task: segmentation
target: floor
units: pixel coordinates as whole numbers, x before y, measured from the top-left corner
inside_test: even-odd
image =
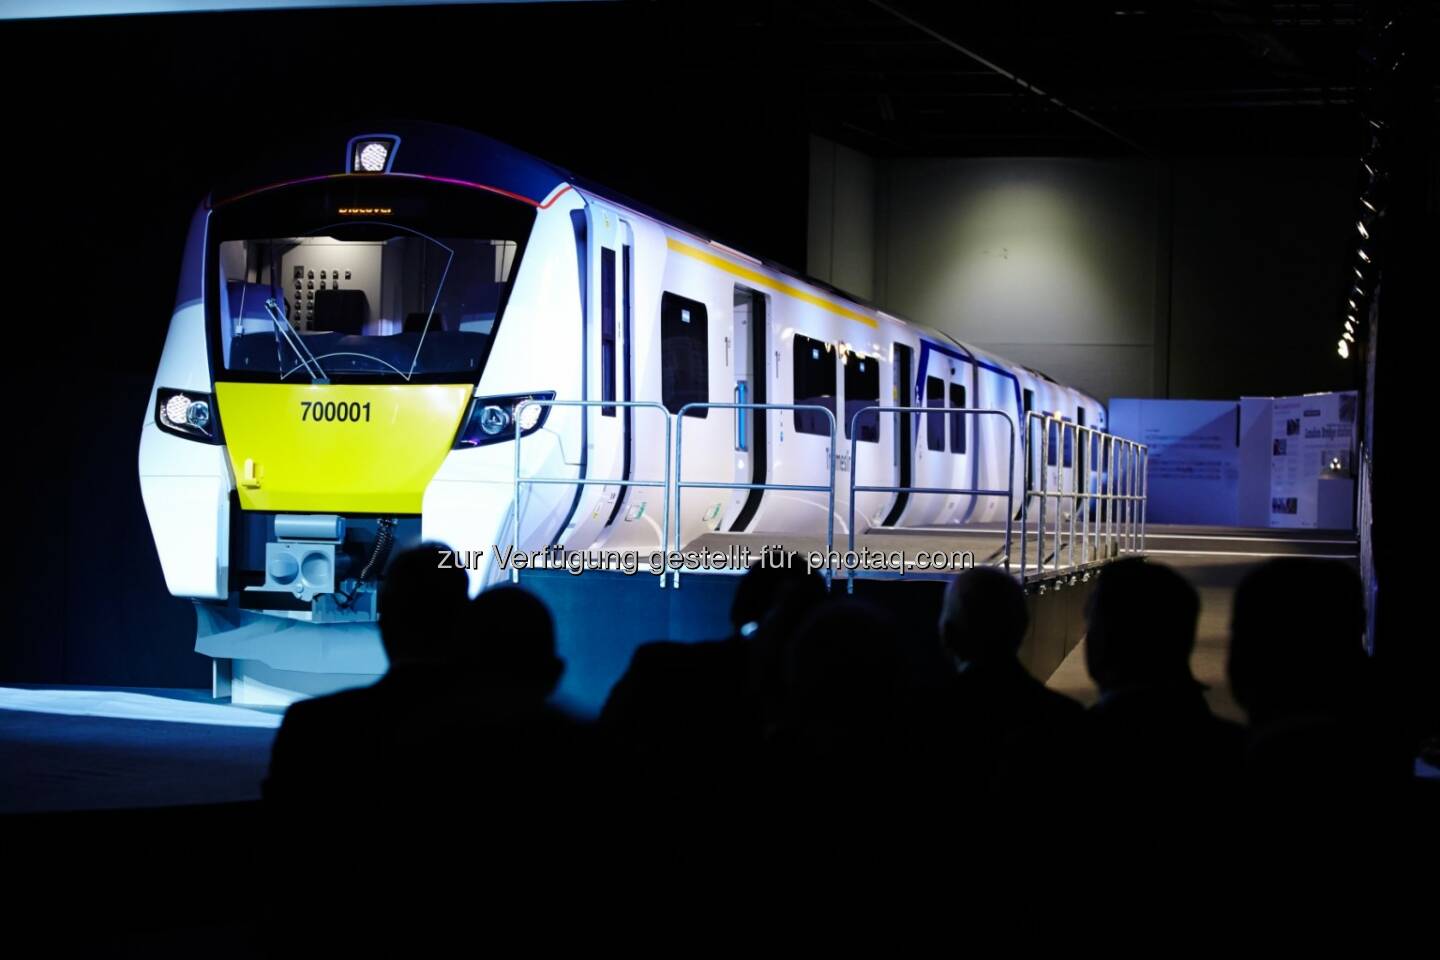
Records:
[[[280,712],[234,707],[209,700],[209,691],[152,689],[0,687],[0,813],[119,809],[151,806],[227,803],[258,799],[274,735],[280,720]]]

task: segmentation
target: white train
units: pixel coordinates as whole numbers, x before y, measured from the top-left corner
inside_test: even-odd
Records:
[[[1082,392],[716,242],[513,149],[467,131],[413,124],[338,138],[315,155],[287,152],[288,171],[216,193],[197,209],[189,234],[177,301],[142,429],[139,469],[144,501],[170,592],[200,602],[203,640],[208,617],[232,628],[260,617],[338,624],[373,620],[373,585],[390,544],[424,537],[486,559],[471,568],[473,589],[500,576],[492,547],[513,541],[516,404],[525,399],[659,402],[672,414],[693,403],[822,404],[836,413],[835,452],[823,413],[690,407],[683,418],[684,477],[751,484],[825,484],[830,453],[837,453],[835,535],[847,532],[849,471],[861,485],[1001,489],[1008,481],[1008,429],[1001,417],[884,416],[861,422],[856,462],[850,462],[850,417],[870,404],[999,409],[1018,421],[1031,409],[1103,429],[1105,408]],[[551,407],[525,410],[520,469],[525,476],[654,479],[664,476],[664,414],[654,408]],[[666,508],[657,488],[549,483],[522,487],[521,549],[656,549]],[[827,495],[816,492],[688,489],[677,521],[682,545],[712,531],[824,535]],[[858,526],[941,526],[1004,520],[1004,498],[862,492],[854,511]],[[1025,472],[1016,465],[1016,510]]]

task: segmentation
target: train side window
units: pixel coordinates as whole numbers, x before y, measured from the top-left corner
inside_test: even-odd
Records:
[[[601,346],[601,400],[613,402],[616,398],[616,252],[609,248],[601,248],[601,316],[600,320]],[[602,416],[615,417],[618,408],[612,406],[601,407]]]
[[[1033,411],[1034,399],[1034,392],[1030,389],[1024,389],[1022,393],[1022,400],[1021,421],[1019,425],[1019,431],[1026,449],[1030,449],[1030,445],[1036,437],[1032,430],[1029,414]]]
[[[825,342],[796,334],[793,339],[793,403],[824,406],[834,413],[836,409],[835,400],[836,384],[835,357]],[[826,436],[830,435],[829,422],[817,411],[797,410],[793,413],[796,432]]]
[[[926,406],[936,412],[926,413],[926,433],[928,450],[945,452],[945,416],[943,412],[945,404],[945,393],[943,381],[937,377],[926,377]]]
[[[880,393],[879,359],[847,351],[844,376],[845,408],[843,431],[848,439],[851,421],[859,411],[867,407],[878,405]],[[856,421],[856,439],[865,442],[879,442],[879,414],[872,411]]]
[[[708,379],[709,367],[707,323],[708,317],[705,304],[668,292],[662,294],[661,321],[662,402],[673,415],[688,403],[709,401]],[[705,418],[709,409],[700,408],[687,411],[686,416]]]
[[[967,444],[967,432],[966,428],[968,415],[962,415],[950,414],[950,448],[953,453],[965,453]],[[951,384],[949,388],[950,400],[951,409],[964,409],[966,405],[966,388],[959,384]]]
[[[1072,466],[1073,460],[1073,449],[1075,430],[1067,420],[1061,423],[1060,428],[1063,433],[1063,465],[1068,468]]]

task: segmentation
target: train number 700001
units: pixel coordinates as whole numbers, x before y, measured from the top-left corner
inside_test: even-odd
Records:
[[[365,402],[301,401],[302,412],[301,421],[326,422],[369,422],[371,418],[371,403]]]

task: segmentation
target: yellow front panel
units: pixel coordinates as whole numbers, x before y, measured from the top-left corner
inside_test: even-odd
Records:
[[[472,385],[329,385],[219,382],[215,385],[219,416],[237,484],[240,506],[247,510],[390,514],[419,514],[424,490],[450,449],[473,392]]]

